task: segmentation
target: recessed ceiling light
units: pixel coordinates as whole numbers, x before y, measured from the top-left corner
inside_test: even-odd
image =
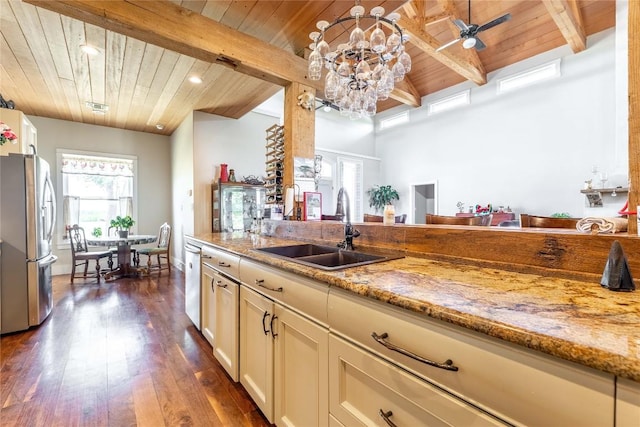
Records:
[[[83,52],[89,55],[95,56],[96,55],[99,53],[98,49],[92,46],[88,45],[81,45],[80,47]]]
[[[200,77],[196,76],[192,76],[188,78],[191,83],[198,84],[202,83],[202,79]]]
[[[156,123],[156,127],[158,130],[162,130],[164,129],[164,125],[159,123],[157,125]]]

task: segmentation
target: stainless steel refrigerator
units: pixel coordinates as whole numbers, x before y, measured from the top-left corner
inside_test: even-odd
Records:
[[[52,254],[52,244],[56,212],[55,194],[48,162],[35,155],[10,154],[6,156],[0,156],[0,238],[2,245],[0,276],[0,334],[24,330],[43,322],[52,311],[52,265],[58,258]]]

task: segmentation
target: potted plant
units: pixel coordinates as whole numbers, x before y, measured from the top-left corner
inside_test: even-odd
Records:
[[[132,218],[128,215],[124,217],[118,216],[110,221],[110,226],[114,228],[118,231],[120,238],[127,238],[129,233],[130,228],[136,223]]]
[[[101,227],[95,227],[91,233],[94,237],[99,238],[102,236],[102,231]]]
[[[375,186],[367,191],[369,198],[369,205],[374,208],[376,212],[383,211],[383,223],[386,225],[390,225],[395,223],[395,209],[393,205],[393,200],[399,200],[399,195],[397,191],[389,185],[384,186]]]
[[[368,190],[367,193],[369,197],[369,206],[374,208],[376,212],[383,212],[386,205],[392,205],[394,200],[399,200],[399,195],[397,191],[389,185],[382,186],[375,186]]]

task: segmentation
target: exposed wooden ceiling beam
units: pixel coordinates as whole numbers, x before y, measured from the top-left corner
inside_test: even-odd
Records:
[[[579,8],[576,0],[542,0],[544,5],[574,53],[580,52],[586,49],[586,35]]]
[[[420,5],[419,4],[413,19],[405,19],[400,22],[400,25],[407,34],[410,35],[410,42],[414,45],[463,77],[479,85],[486,84],[487,81],[485,69],[479,61],[475,65],[473,59],[468,58],[464,59],[456,55],[445,49],[438,52],[435,52],[441,44],[438,40],[426,32],[425,28],[424,19],[419,15]]]
[[[403,80],[399,82],[395,82],[394,89],[390,95],[390,98],[402,103],[416,108],[421,106],[421,97],[418,91],[410,80],[410,72]]]

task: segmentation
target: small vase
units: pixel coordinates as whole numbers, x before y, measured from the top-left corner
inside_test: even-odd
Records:
[[[227,169],[228,165],[226,164],[221,164],[220,167],[220,182],[226,183],[227,181],[228,183],[228,171]]]
[[[389,204],[385,206],[383,214],[383,224],[386,225],[390,225],[395,224],[395,209],[393,205]]]
[[[119,230],[118,233],[120,238],[128,238],[129,232],[129,230]]]

